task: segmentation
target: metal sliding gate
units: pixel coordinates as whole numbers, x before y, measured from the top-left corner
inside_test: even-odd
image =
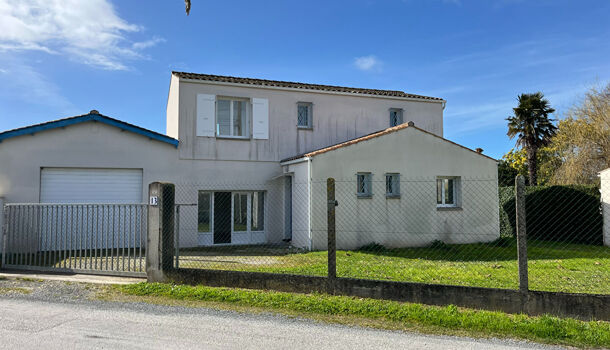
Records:
[[[147,235],[147,214],[148,206],[144,204],[7,204],[4,208],[4,218],[2,268],[8,268],[47,271],[55,271],[132,276],[145,276],[146,262],[145,254]]]

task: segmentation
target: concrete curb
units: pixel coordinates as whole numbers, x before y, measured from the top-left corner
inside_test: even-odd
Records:
[[[110,285],[112,284],[123,285],[132,284],[142,282],[146,282],[146,278],[121,277],[115,276],[86,275],[82,274],[43,274],[18,271],[10,272],[4,271],[0,273],[0,279],[4,278],[7,279],[29,279],[38,280],[59,281],[81,283],[86,283]]]

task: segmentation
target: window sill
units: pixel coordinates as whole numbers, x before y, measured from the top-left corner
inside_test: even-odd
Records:
[[[400,197],[400,194],[396,195],[392,195],[386,194],[386,198],[389,199],[400,199],[401,195]]]
[[[248,140],[252,139],[249,137],[235,136],[219,135],[214,136],[218,139],[238,140]]]
[[[437,211],[461,211],[464,210],[460,207],[438,207],[437,205]]]
[[[357,198],[362,199],[368,199],[372,198],[372,195],[361,194],[357,194]]]
[[[307,130],[312,131],[313,129],[313,127],[303,126],[297,126],[297,129],[300,130]]]

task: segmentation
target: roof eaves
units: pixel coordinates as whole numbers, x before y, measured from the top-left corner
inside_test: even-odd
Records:
[[[271,88],[298,89],[351,94],[386,97],[413,99],[435,102],[447,102],[441,98],[407,93],[397,90],[386,90],[359,88],[340,86],[304,83],[261,79],[227,76],[193,73],[186,72],[172,71],[172,75],[174,75],[181,79],[211,82],[215,83],[236,84],[254,86],[259,86]]]
[[[28,135],[33,135],[40,132],[53,129],[66,127],[72,125],[90,121],[100,122],[109,125],[116,127],[122,130],[129,131],[149,138],[155,140],[167,143],[173,145],[174,147],[178,147],[179,141],[168,136],[160,134],[150,130],[146,129],[109,117],[100,114],[91,113],[43,123],[15,129],[0,133],[0,142],[7,139],[19,136]]]

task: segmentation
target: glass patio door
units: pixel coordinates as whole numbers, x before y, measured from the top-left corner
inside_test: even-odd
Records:
[[[233,217],[232,215],[233,231],[235,233],[246,233],[250,231],[250,225],[249,227],[250,219],[250,214],[251,198],[250,193],[246,193],[234,192],[233,195],[232,207],[233,207],[232,211]]]

